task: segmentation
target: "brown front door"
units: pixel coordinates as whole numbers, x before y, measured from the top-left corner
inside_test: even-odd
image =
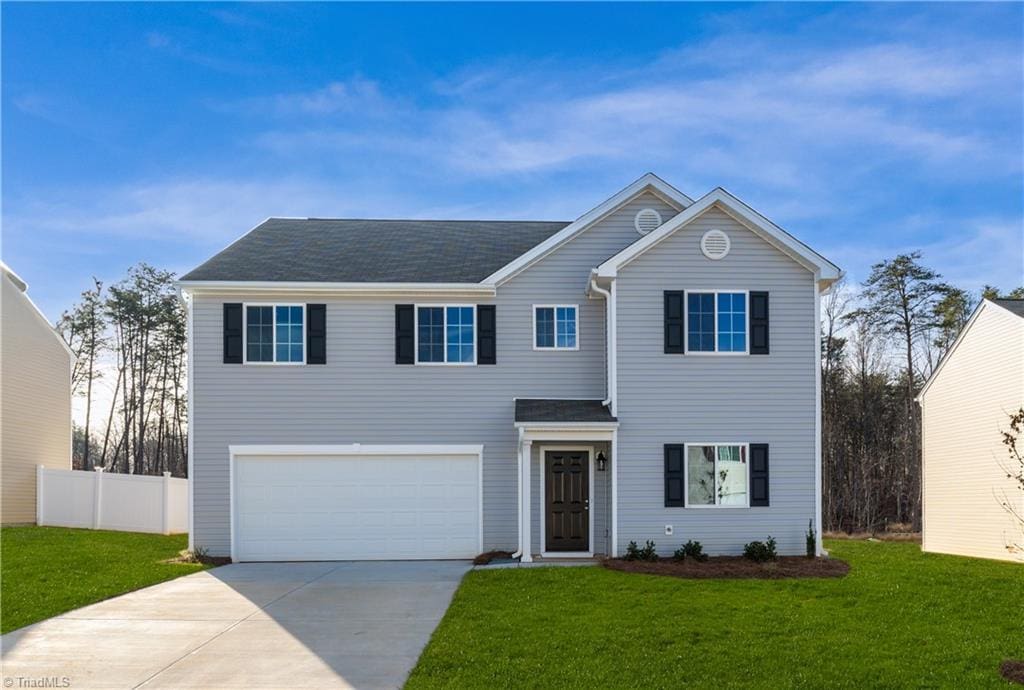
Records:
[[[545,453],[545,552],[586,552],[590,550],[589,520],[589,457],[587,451],[564,451],[550,450]]]

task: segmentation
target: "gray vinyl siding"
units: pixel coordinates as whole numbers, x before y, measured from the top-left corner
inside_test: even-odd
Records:
[[[588,300],[584,292],[590,269],[637,239],[632,219],[640,208],[656,207],[666,220],[676,212],[652,195],[637,198],[499,288],[494,298],[467,299],[438,296],[324,298],[323,294],[289,297],[288,303],[327,303],[327,365],[302,366],[227,365],[222,363],[222,304],[226,302],[273,302],[267,295],[197,296],[193,308],[193,467],[195,544],[217,555],[226,555],[230,549],[228,445],[239,444],[484,444],[483,521],[485,549],[513,549],[516,544],[516,433],[513,425],[514,397],[601,398],[605,396],[604,300]],[[394,303],[464,303],[497,304],[497,366],[400,366],[394,363]],[[533,351],[532,304],[579,304],[579,350],[570,352]]]
[[[700,540],[709,553],[736,554],[747,541],[774,536],[783,554],[804,553],[804,533],[815,512],[815,291],[813,274],[714,207],[619,271],[617,282],[618,360],[619,551],[631,540],[654,539],[663,555],[689,539]],[[767,290],[770,294],[770,355],[726,356],[663,354],[663,290],[706,289]],[[664,443],[733,442],[767,443],[770,447],[770,508],[664,508]],[[706,260],[699,248],[700,237],[710,228],[719,228],[731,235],[731,250],[721,261]],[[665,536],[665,525],[674,525],[673,537]]]

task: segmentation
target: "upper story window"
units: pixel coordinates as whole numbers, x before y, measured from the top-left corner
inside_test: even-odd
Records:
[[[686,444],[686,506],[691,507],[709,507],[714,506],[731,507],[745,507],[749,506],[748,497],[748,446],[744,444]]]
[[[534,348],[541,350],[547,349],[558,350],[578,350],[578,309],[576,305],[534,306]]]
[[[416,342],[417,364],[476,364],[475,306],[470,305],[416,306]]]
[[[687,322],[686,351],[693,353],[721,353],[744,354],[748,353],[747,322],[747,292],[710,291],[708,292],[687,292],[687,307],[686,316]]]
[[[303,305],[245,305],[245,362],[250,363],[289,364],[301,364],[305,362],[304,323],[305,316]]]

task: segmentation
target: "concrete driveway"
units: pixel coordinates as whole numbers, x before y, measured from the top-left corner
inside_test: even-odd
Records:
[[[438,561],[434,562],[381,562],[234,564],[181,578],[94,604],[2,636],[4,687],[136,688],[400,688],[444,613],[464,573],[472,566],[467,562]]]

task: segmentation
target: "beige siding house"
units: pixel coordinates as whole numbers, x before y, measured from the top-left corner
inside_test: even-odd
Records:
[[[1024,405],[1024,300],[985,300],[977,309],[944,360],[929,379],[918,398],[922,411],[923,449],[923,549],[927,551],[996,559],[1024,561],[1024,554],[1011,552],[1006,546],[1024,541],[1024,531],[999,503],[1006,496],[1024,515],[1024,496],[1004,472],[1007,455],[1000,432],[1008,427],[1009,414]]]
[[[36,466],[71,469],[71,384],[72,354],[56,331],[28,297],[26,283],[1,262],[2,276],[0,280],[0,523],[30,523],[36,521]]]

